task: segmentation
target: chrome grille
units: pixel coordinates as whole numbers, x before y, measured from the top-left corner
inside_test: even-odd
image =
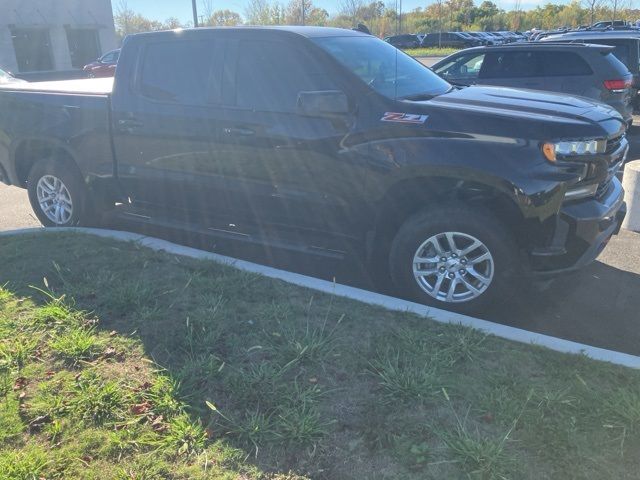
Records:
[[[599,199],[606,195],[611,185],[611,179],[609,178],[608,180],[600,184],[596,192],[596,198]]]

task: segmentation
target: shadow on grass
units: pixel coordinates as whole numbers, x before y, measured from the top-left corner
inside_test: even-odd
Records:
[[[640,378],[637,372],[496,339],[459,327],[447,326],[326,295],[215,264],[156,253],[138,246],[85,236],[62,234],[2,239],[0,285],[17,296],[30,297],[47,308],[54,308],[50,298],[30,286],[41,288],[87,314],[63,327],[47,323],[48,330],[31,330],[46,340],[21,346],[22,357],[32,359],[30,370],[12,374],[11,385],[22,377],[45,390],[19,386],[26,396],[13,407],[29,432],[44,436],[51,445],[63,442],[69,419],[80,419],[74,435],[99,438],[100,449],[86,439],[83,446],[97,451],[90,459],[74,451],[89,466],[106,466],[110,461],[138,468],[144,452],[162,450],[167,469],[176,468],[169,459],[181,457],[184,471],[167,471],[176,478],[211,478],[204,465],[218,465],[218,476],[261,478],[260,472],[297,472],[278,477],[294,479],[296,474],[317,478],[459,478],[466,474],[480,478],[530,478],[576,476],[583,478],[621,477],[639,469],[640,459],[627,453],[639,445],[640,393],[634,386]],[[10,442],[25,442],[14,435]],[[106,424],[108,432],[96,433]]]

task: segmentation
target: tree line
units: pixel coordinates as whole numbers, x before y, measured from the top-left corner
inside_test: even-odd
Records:
[[[330,13],[325,9],[315,6],[312,0],[289,0],[285,3],[277,0],[247,0],[243,13],[225,9],[214,9],[214,0],[201,0],[200,5],[200,26],[269,25],[312,25],[351,28],[361,23],[367,26],[373,34],[382,37],[399,33],[425,33],[443,31],[468,30],[495,31],[505,30],[524,31],[532,28],[549,29],[587,25],[602,20],[622,19],[634,22],[640,19],[640,10],[633,8],[630,0],[574,0],[567,4],[548,3],[529,10],[522,10],[521,5],[522,0],[515,0],[514,9],[506,10],[498,7],[493,1],[485,0],[476,5],[473,0],[436,0],[428,6],[417,8],[399,15],[398,0],[386,4],[382,1],[350,0],[341,0],[337,12]],[[170,18],[162,22],[151,20],[132,10],[125,0],[120,0],[114,15],[116,30],[120,38],[132,33],[193,26],[181,23],[177,18]]]

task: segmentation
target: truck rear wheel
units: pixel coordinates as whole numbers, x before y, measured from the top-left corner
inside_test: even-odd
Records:
[[[80,173],[75,165],[69,161],[50,158],[38,161],[32,168],[28,176],[27,185],[30,203],[37,217],[45,227],[64,227],[77,226],[83,224],[87,216],[86,190]]]
[[[518,250],[511,234],[497,218],[482,209],[458,204],[435,207],[411,216],[401,227],[392,243],[390,258],[390,272],[395,286],[405,295],[418,302],[449,310],[465,313],[478,312],[493,304],[500,303],[509,298],[514,287],[522,278]]]

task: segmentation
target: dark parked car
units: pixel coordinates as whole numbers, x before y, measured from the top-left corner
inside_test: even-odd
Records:
[[[640,88],[640,31],[623,32],[617,31],[606,31],[602,32],[586,31],[570,32],[560,35],[554,35],[545,38],[541,41],[590,43],[611,46],[614,48],[613,53],[629,70],[633,76],[633,102],[636,109],[640,106],[640,100],[638,96],[638,91]]]
[[[83,67],[83,71],[87,74],[87,76],[92,78],[103,77],[112,77],[114,76],[120,53],[120,48],[106,53],[96,61],[90,63]]]
[[[468,32],[465,32],[469,35],[481,41],[479,46],[484,45],[492,45],[496,44],[496,43],[493,38],[494,37],[487,36],[485,32],[481,32],[472,31]]]
[[[397,48],[403,49],[412,48],[417,48],[421,46],[420,38],[416,35],[412,34],[405,34],[401,35],[398,35],[386,37],[383,40]]]
[[[439,32],[437,33],[430,33],[425,36],[422,41],[422,47],[429,47],[458,48],[466,48],[474,46],[482,45],[482,41],[466,34],[465,32]]]
[[[155,32],[130,36],[124,46],[115,78],[0,86],[0,179],[27,189],[34,211],[45,226],[69,226],[97,222],[103,212],[146,224],[189,232],[214,244],[231,241],[331,258],[360,254],[378,277],[389,275],[400,294],[430,304],[469,312],[510,297],[531,274],[544,277],[576,269],[594,260],[620,226],[625,210],[621,184],[615,175],[626,154],[625,123],[617,111],[588,99],[532,91],[487,87],[454,88],[422,64],[375,37],[351,30],[310,27],[255,27]]]
[[[501,47],[478,47],[453,54],[433,65],[432,69],[446,80],[457,85],[465,86],[475,84],[544,90],[586,97],[605,103],[616,109],[630,126],[632,119],[632,76],[628,70],[613,54],[613,47],[579,44],[556,44],[544,42],[513,44]]]
[[[601,28],[614,27],[626,27],[630,25],[629,23],[623,20],[614,20],[612,21],[603,21],[597,22],[591,25],[591,28],[595,28],[596,29]]]

